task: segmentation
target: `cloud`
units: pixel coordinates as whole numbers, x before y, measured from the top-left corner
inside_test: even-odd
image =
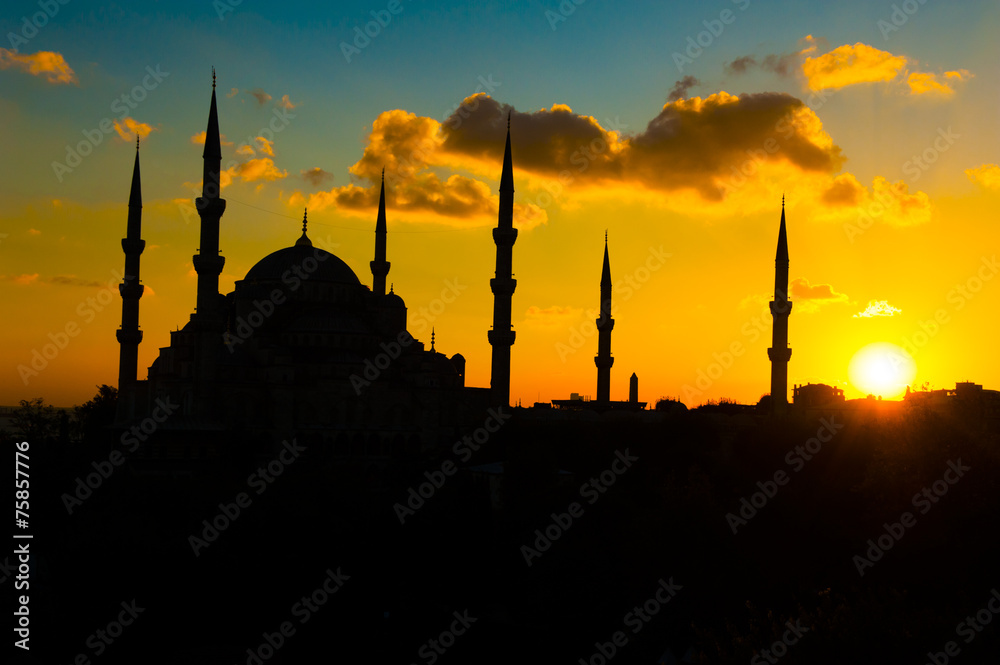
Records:
[[[844,205],[856,206],[862,202],[866,194],[866,190],[853,174],[845,173],[834,178],[826,189],[821,193],[821,201],[826,204],[835,206]]]
[[[239,89],[235,87],[233,87],[230,92],[226,94],[226,98],[231,98],[235,96],[239,93]]]
[[[35,235],[33,236],[41,235],[42,231],[33,228],[29,228],[28,233],[30,235]]]
[[[272,181],[282,179],[287,176],[287,172],[276,167],[271,158],[266,157],[252,159],[233,166],[223,171],[221,177],[221,185],[224,187],[234,180],[241,179],[245,182],[266,181]]]
[[[863,318],[890,317],[895,315],[901,313],[900,309],[892,306],[885,300],[870,300],[866,309],[863,311],[853,315],[853,318]]]
[[[276,104],[280,107],[284,109],[289,110],[296,108],[297,104],[292,103],[289,98],[289,95],[285,94]]]
[[[817,311],[821,305],[833,303],[848,303],[848,295],[836,292],[830,284],[821,284],[811,285],[806,278],[796,278],[790,283],[789,294],[792,300],[796,302],[799,311],[809,313]]]
[[[198,145],[204,145],[208,131],[203,130],[190,138],[191,143]],[[235,144],[231,141],[227,141],[224,134],[220,134],[220,142],[222,146],[231,146]]]
[[[823,55],[815,57],[806,57],[802,64],[802,71],[809,89],[815,91],[827,89],[837,89],[856,84],[889,81],[895,78],[907,65],[907,58],[889,53],[859,42],[853,45],[843,45]]]
[[[727,73],[739,75],[746,73],[749,68],[757,65],[756,58],[752,55],[739,56],[731,62],[726,64],[724,68]]]
[[[18,276],[12,276],[8,278],[20,285],[29,285],[37,281],[40,273],[34,273],[32,274],[22,274]]]
[[[375,119],[361,158],[349,169],[353,183],[310,194],[295,191],[287,198],[289,205],[319,210],[332,205],[345,212],[370,215],[377,205],[381,170],[385,166],[387,207],[421,219],[453,224],[480,224],[497,216],[496,184],[502,159],[508,112],[511,118],[514,163],[518,192],[514,219],[531,226],[547,222],[546,207],[554,202],[562,206],[578,205],[582,197],[653,197],[662,205],[684,207],[704,201],[719,203],[728,200],[733,173],[752,156],[762,162],[753,168],[776,181],[793,179],[814,193],[838,171],[846,159],[813,111],[800,100],[788,94],[771,92],[735,96],[723,91],[711,95],[667,102],[643,130],[625,135],[620,123],[599,121],[560,104],[530,112],[518,111],[481,93],[469,97],[443,122],[399,109],[385,111]],[[763,199],[749,192],[736,200],[751,205]],[[755,183],[765,175],[754,175]]]
[[[262,106],[268,101],[272,99],[271,95],[268,94],[258,87],[254,89],[246,92],[250,95],[257,101],[258,105]]]
[[[0,69],[7,69],[12,68],[19,69],[35,76],[44,76],[48,83],[57,84],[78,84],[77,76],[59,52],[41,51],[31,54],[22,54],[0,47]]]
[[[124,140],[130,142],[135,140],[136,136],[143,139],[156,129],[147,124],[139,122],[130,117],[126,117],[121,120],[114,120],[114,127],[119,136]]]
[[[981,166],[968,169],[964,171],[968,178],[973,182],[988,189],[1000,190],[1000,165],[990,163],[990,164],[983,163]]]
[[[261,136],[257,136],[254,140],[257,146],[257,150],[265,155],[273,157],[274,156],[273,145],[273,141]]]
[[[319,186],[325,182],[333,179],[333,174],[326,171],[319,167],[314,167],[311,169],[302,170],[300,175],[305,181],[314,186]]]
[[[695,76],[687,75],[680,80],[676,81],[668,96],[668,101],[676,101],[685,97],[689,89],[701,83]]]
[[[939,75],[931,72],[914,72],[909,75],[907,82],[911,95],[931,94],[946,97],[951,96],[956,92],[952,84],[967,80],[973,76],[967,69],[953,71],[949,71]]]
[[[65,286],[101,287],[106,285],[98,281],[80,279],[75,275],[56,275],[44,281],[48,283]]]
[[[527,327],[537,329],[552,329],[564,327],[577,320],[583,312],[583,309],[566,306],[555,305],[543,308],[533,304],[526,310],[523,324]]]
[[[911,226],[925,223],[931,220],[932,208],[929,196],[923,191],[910,192],[908,184],[902,180],[893,183],[882,176],[875,176],[870,188],[861,184],[853,174],[847,173],[833,178],[820,194],[818,208],[810,213],[818,221],[836,221],[847,224],[861,224],[853,230],[857,233],[875,220],[898,226]]]

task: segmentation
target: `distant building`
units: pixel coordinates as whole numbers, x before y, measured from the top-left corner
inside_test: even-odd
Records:
[[[804,385],[795,385],[793,388],[793,404],[797,407],[817,407],[831,405],[839,405],[845,403],[844,393],[842,389],[824,384],[816,384],[808,383]]]

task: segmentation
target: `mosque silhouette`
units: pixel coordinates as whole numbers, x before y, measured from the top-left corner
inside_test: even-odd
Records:
[[[292,439],[321,445],[335,457],[366,461],[375,467],[400,453],[414,454],[447,444],[468,428],[481,423],[486,409],[510,407],[510,357],[516,334],[512,327],[513,249],[519,231],[513,226],[513,166],[509,115],[499,192],[498,226],[492,231],[496,249],[496,273],[489,283],[494,296],[493,323],[487,335],[492,351],[490,388],[465,386],[465,358],[458,352],[449,357],[436,349],[433,331],[429,349],[407,331],[407,306],[392,284],[386,292],[389,271],[384,171],[382,176],[370,289],[339,257],[312,244],[306,211],[297,241],[260,259],[228,295],[219,294],[219,280],[225,261],[220,249],[220,229],[227,202],[220,195],[221,147],[214,74],[204,152],[202,196],[195,201],[200,220],[200,245],[192,260],[197,276],[196,307],[185,326],[170,333],[170,345],[161,348],[145,379],[138,379],[139,305],[143,292],[140,276],[142,199],[138,140],[129,197],[124,276],[121,286],[122,312],[116,429],[126,430],[137,425],[157,408],[171,411],[138,455],[155,459],[216,457],[235,447],[261,455]],[[638,376],[631,374],[628,401],[611,401],[612,280],[606,233],[598,310],[597,399],[553,400],[554,407],[572,411],[643,410],[647,404],[638,400]],[[787,296],[789,262],[783,200],[776,258],[771,358],[771,412],[781,415],[787,406],[788,318],[792,306]]]

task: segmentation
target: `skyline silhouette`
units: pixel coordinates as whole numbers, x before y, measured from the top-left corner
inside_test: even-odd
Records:
[[[729,398],[749,404],[769,390],[760,386],[772,290],[761,258],[773,240],[776,200],[785,191],[797,249],[788,288],[796,307],[791,342],[802,350],[789,365],[789,384],[829,382],[854,399],[873,391],[855,385],[847,369],[856,352],[876,341],[907,347],[917,364],[911,386],[949,387],[965,379],[996,387],[997,351],[984,336],[995,308],[990,216],[997,203],[988,133],[979,138],[968,116],[989,117],[988,59],[968,45],[953,54],[933,40],[913,41],[928,28],[915,20],[885,41],[875,27],[880,15],[853,34],[776,38],[774,50],[745,43],[750,26],[771,15],[772,7],[734,9],[737,20],[692,63],[675,64],[673,52],[684,53],[687,33],[663,45],[662,81],[623,76],[630,93],[614,101],[562,81],[543,92],[537,82],[509,77],[502,54],[484,56],[476,73],[455,72],[420,89],[336,98],[293,65],[262,69],[258,83],[238,59],[218,57],[223,166],[230,233],[224,235],[220,291],[228,293],[259,257],[285,244],[308,206],[314,243],[343,258],[357,275],[367,274],[383,167],[386,172],[394,283],[407,283],[407,303],[422,314],[424,340],[432,328],[466,357],[470,385],[489,386],[492,351],[474,331],[493,322],[489,284],[496,262],[489,235],[495,224],[503,130],[495,118],[510,114],[515,134],[514,228],[519,231],[511,323],[520,334],[511,365],[511,402],[564,399],[572,392],[593,393],[589,346],[597,339],[593,299],[581,285],[593,271],[591,242],[608,227],[615,244],[617,318],[631,323],[615,333],[617,366],[640,367],[642,400],[681,395],[737,341],[747,352],[687,404]],[[0,405],[39,395],[58,405],[81,404],[97,384],[118,382],[106,354],[118,353],[107,333],[118,322],[104,305],[121,280],[118,247],[103,240],[120,234],[123,172],[138,132],[151,171],[145,182],[146,249],[139,368],[147,368],[191,310],[182,298],[159,295],[194,280],[191,252],[199,246],[192,160],[204,143],[203,95],[206,61],[155,65],[159,51],[145,50],[136,60],[150,62],[109,82],[78,74],[75,82],[57,83],[13,65],[0,72],[26,110],[13,132],[37,138],[40,108],[60,108],[60,125],[19,155],[1,248],[7,260],[0,289],[15,310],[47,302],[4,346],[13,378],[0,388]],[[335,66],[336,79],[353,91],[358,73],[374,81],[402,42],[419,41],[421,32],[404,28],[405,11],[358,56]],[[552,29],[542,12],[533,18],[556,42],[591,29],[607,9],[578,11]],[[55,47],[65,36],[55,21],[30,42],[72,64],[76,56]],[[223,41],[259,12],[242,9],[209,26]],[[443,310],[436,301],[455,279],[468,290]],[[81,329],[65,348],[44,349],[69,323]],[[920,15],[948,23],[968,19],[972,8],[951,16],[922,6]],[[612,399],[626,399],[629,373],[613,373]],[[819,7],[782,18],[815,28]],[[786,53],[781,74],[768,66],[768,52]],[[859,103],[875,115],[864,122],[850,121]],[[117,101],[107,134],[99,128],[110,104]],[[52,169],[77,152],[71,172]],[[885,149],[873,151],[873,130]]]

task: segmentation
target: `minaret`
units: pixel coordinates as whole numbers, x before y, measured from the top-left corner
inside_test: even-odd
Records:
[[[510,406],[510,348],[515,340],[515,333],[512,329],[511,316],[512,307],[511,302],[516,286],[516,280],[512,278],[512,251],[518,232],[513,226],[513,181],[510,130],[510,115],[508,115],[506,144],[499,190],[499,202],[498,225],[493,231],[493,237],[497,248],[495,277],[489,281],[494,297],[493,329],[488,332],[488,340],[492,347],[491,382],[491,400],[495,405]]]
[[[116,333],[120,348],[118,389],[119,393],[135,384],[137,378],[138,346],[142,339],[142,332],[139,328],[139,301],[145,288],[140,284],[140,258],[145,246],[145,241],[141,239],[141,214],[142,206],[139,159],[139,140],[137,136],[136,143],[136,152],[128,207],[127,232],[121,243],[125,258],[125,270],[122,283],[118,286],[122,299],[122,318],[121,327]]]
[[[200,219],[200,246],[198,252],[193,258],[193,264],[198,276],[196,314],[191,318],[201,325],[211,327],[221,313],[219,309],[219,278],[225,262],[219,251],[219,240],[220,220],[226,208],[226,201],[220,198],[221,186],[221,147],[215,88],[215,71],[213,67],[212,95],[203,156],[203,193],[195,201]]]
[[[369,263],[373,277],[373,285],[372,290],[375,295],[382,296],[386,294],[386,277],[390,267],[390,263],[386,261],[386,238],[387,234],[386,225],[385,198],[384,168],[383,166],[381,190],[376,228],[375,259]]]
[[[788,345],[788,318],[793,304],[787,299],[789,260],[786,232],[784,201],[783,196],[781,217],[775,263],[775,278],[774,299],[769,303],[773,319],[772,347],[768,349],[768,356],[771,361],[771,386],[770,390],[773,414],[785,413],[787,406],[787,364],[791,355],[791,350]]]
[[[630,376],[629,391],[629,402],[633,404],[637,404],[639,400],[638,399],[638,378],[635,372]]]
[[[614,321],[611,317],[612,301],[612,284],[606,231],[604,256],[600,289],[600,316],[596,321],[599,334],[598,349],[598,354],[594,359],[597,369],[597,393],[596,398],[598,402],[610,402],[610,374],[614,359],[611,355],[611,335],[614,325]]]

